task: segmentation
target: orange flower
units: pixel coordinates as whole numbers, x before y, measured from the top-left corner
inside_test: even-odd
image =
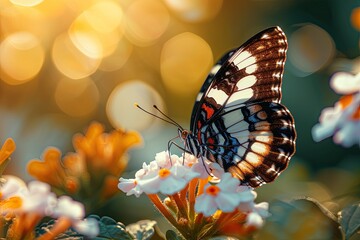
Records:
[[[34,177],[39,180],[50,184],[58,194],[66,194],[71,196],[78,200],[85,200],[88,205],[86,209],[97,207],[96,205],[105,201],[114,195],[118,192],[117,185],[119,177],[127,165],[126,151],[131,147],[141,142],[141,138],[139,134],[135,132],[129,132],[122,130],[115,130],[109,133],[104,132],[104,126],[98,123],[92,123],[84,135],[80,134],[76,134],[73,139],[73,142],[76,152],[66,154],[61,160],[61,152],[55,148],[50,148],[45,151],[42,160],[33,160],[28,163],[28,172]]]
[[[53,148],[48,148],[43,155],[42,160],[31,160],[28,165],[27,169],[30,175],[41,181],[49,184],[54,187],[58,188],[62,188],[64,184],[64,180],[67,174],[66,174],[61,162],[61,153],[59,149]]]
[[[15,143],[12,138],[8,138],[4,143],[0,150],[0,176],[1,176],[7,164],[9,158],[11,154],[15,151],[16,147]]]
[[[119,176],[123,171],[127,165],[127,159],[124,154],[129,148],[142,142],[141,136],[136,131],[115,130],[109,133],[104,133],[104,129],[102,125],[98,123],[92,123],[89,127],[85,135],[79,134],[75,135],[73,139],[73,144],[77,152],[84,154],[88,165],[92,166],[89,170],[99,171],[99,169],[105,170],[115,176]]]

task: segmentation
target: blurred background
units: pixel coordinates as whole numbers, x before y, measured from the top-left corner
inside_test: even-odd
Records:
[[[122,128],[137,130],[143,135],[143,147],[132,150],[126,177],[131,177],[144,161],[151,162],[157,152],[166,150],[168,140],[177,135],[177,129],[135,108],[134,101],[151,112],[154,103],[187,129],[190,123],[190,116],[197,93],[213,63],[227,51],[236,47],[258,32],[271,26],[280,26],[288,36],[289,48],[283,83],[283,102],[291,111],[295,118],[298,135],[296,152],[289,167],[276,182],[260,188],[258,197],[260,201],[304,195],[326,202],[345,196],[344,204],[359,199],[360,171],[360,147],[344,148],[333,143],[331,138],[316,144],[311,138],[311,129],[317,122],[323,108],[333,106],[340,96],[336,95],[329,85],[330,76],[337,71],[360,73],[360,8],[358,0],[249,0],[245,1],[227,0],[28,0],[0,0],[0,142],[11,136],[18,145],[6,172],[30,180],[25,167],[29,160],[40,157],[47,146],[55,146],[65,153],[73,150],[72,137],[74,133],[83,132],[92,121],[98,121],[105,125],[107,130]],[[121,203],[124,207],[116,209],[109,207],[101,210],[116,219],[127,223],[150,217],[154,210],[146,199],[131,197],[133,201],[125,201],[122,194],[109,205]],[[122,212],[125,207],[131,209],[138,205],[142,211]]]

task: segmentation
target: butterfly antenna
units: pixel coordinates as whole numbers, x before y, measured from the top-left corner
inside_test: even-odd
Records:
[[[154,117],[162,120],[173,125],[181,128],[180,125],[173,121],[174,120],[170,121],[168,120],[158,116],[146,110],[140,106],[136,103],[134,103],[134,106],[138,108],[148,114]],[[170,118],[165,115],[160,111],[160,113],[169,119]]]
[[[183,128],[179,125],[181,124],[179,124],[174,120],[168,116],[163,112],[155,105],[152,106],[167,119],[170,121],[176,126],[180,129],[183,130]]]

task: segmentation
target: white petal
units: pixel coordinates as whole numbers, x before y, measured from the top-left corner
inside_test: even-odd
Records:
[[[2,185],[0,189],[1,197],[4,199],[8,198],[15,195],[18,195],[20,191],[27,192],[27,187],[24,181],[21,179],[17,177],[10,175],[3,175],[2,177],[6,179],[6,182]]]
[[[334,142],[338,144],[340,144],[345,147],[350,147],[355,144],[360,143],[360,122],[350,121],[348,121],[334,136]]]
[[[146,178],[140,179],[138,180],[138,184],[145,193],[149,194],[158,193],[160,188],[160,184],[161,180],[159,176],[156,174],[157,175],[150,177],[152,178]]]
[[[118,185],[118,188],[122,191],[126,193],[130,191],[131,190],[136,187],[135,180],[136,179],[126,179],[121,177],[119,181],[120,181]]]
[[[216,198],[215,199],[215,203],[217,204],[218,208],[224,212],[230,212],[234,211],[241,201],[237,193],[230,193],[220,192]]]
[[[205,167],[207,167],[207,165],[204,166],[202,162],[197,162],[199,163],[195,163],[191,168],[191,171],[197,173],[198,173],[198,178],[205,179],[207,179],[209,175],[210,170],[208,168],[208,172],[207,172]]]
[[[53,217],[66,216],[72,219],[81,219],[84,217],[85,213],[85,209],[82,203],[72,200],[70,197],[66,196],[62,196],[58,198],[58,201],[55,212]]]
[[[313,127],[311,132],[313,137],[314,141],[318,142],[333,135],[335,131],[337,124],[337,122],[332,122],[328,123],[321,123],[317,124]]]
[[[161,181],[159,190],[160,190],[161,193],[167,195],[172,195],[178,192],[183,189],[184,189],[187,184],[187,181],[181,178],[176,178],[173,176],[168,176],[167,178],[162,181]]]
[[[80,220],[73,223],[73,226],[78,233],[82,234],[91,238],[92,238],[96,237],[99,233],[99,228],[97,220],[92,218],[88,218],[81,221]]]
[[[255,205],[255,209],[258,214],[263,218],[269,217],[270,215],[269,210],[268,212],[269,207],[269,203],[267,202],[262,202],[260,203]]]
[[[211,168],[211,172],[214,176],[218,178],[222,178],[222,177],[225,172],[224,170],[218,163],[212,162],[209,167]]]
[[[262,227],[262,226],[264,222],[260,215],[257,213],[253,212],[249,214],[248,215],[246,219],[246,225],[254,226],[258,228]]]
[[[195,207],[195,211],[198,213],[203,213],[205,217],[210,216],[216,212],[217,208],[217,206],[215,202],[213,197],[206,194],[202,194],[196,198]]]
[[[256,192],[248,190],[249,191],[238,192],[238,196],[239,196],[241,202],[251,202],[255,200],[256,196]]]
[[[222,178],[220,182],[217,186],[223,191],[230,192],[236,192],[237,189],[240,184],[240,181],[236,178],[234,178],[231,174],[227,172],[222,175]]]
[[[339,72],[335,74],[334,74],[330,81],[330,85],[335,92],[339,94],[350,94],[355,92],[360,91],[360,73],[356,74],[355,76],[349,73],[345,72]]]

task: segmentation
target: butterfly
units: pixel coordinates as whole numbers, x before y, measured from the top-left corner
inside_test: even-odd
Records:
[[[224,170],[240,180],[241,184],[256,187],[272,181],[288,166],[290,159],[295,151],[296,132],[292,115],[284,105],[280,104],[281,96],[281,85],[286,57],[287,41],[285,34],[280,27],[271,27],[260,32],[252,37],[238,48],[227,53],[215,64],[202,86],[195,102],[191,117],[190,131],[179,128],[179,135],[185,144],[185,150],[196,156],[218,163]]]

